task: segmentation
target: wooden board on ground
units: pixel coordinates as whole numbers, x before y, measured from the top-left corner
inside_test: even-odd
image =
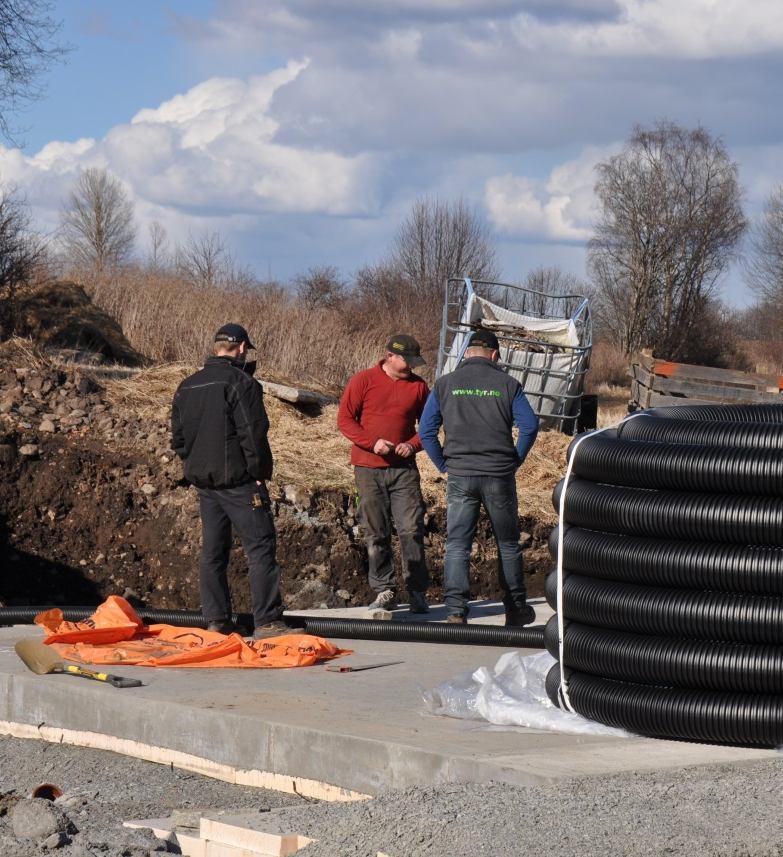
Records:
[[[313,391],[303,389],[268,381],[260,380],[265,392],[277,398],[294,404],[319,405],[334,403],[336,400],[332,397]]]
[[[636,356],[630,367],[631,383],[631,399],[629,403],[631,410],[662,406],[717,404],[783,403],[783,377],[678,363],[653,358],[648,350]]]
[[[274,857],[288,857],[311,842],[309,838],[287,830],[279,826],[271,814],[259,814],[242,813],[234,815],[218,815],[202,817],[200,827],[200,839],[215,843]]]

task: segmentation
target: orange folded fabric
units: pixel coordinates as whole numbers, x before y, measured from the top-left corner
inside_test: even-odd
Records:
[[[83,663],[104,665],[115,664],[160,667],[170,666],[194,668],[285,668],[307,666],[352,653],[348,650],[338,648],[325,639],[312,635],[293,633],[256,641],[246,640],[237,633],[226,635],[197,628],[179,627],[161,624],[146,626],[130,604],[120,596],[110,596],[89,619],[79,622],[64,621],[62,611],[54,609],[38,614],[34,621],[48,633],[44,643],[52,645],[64,659]]]

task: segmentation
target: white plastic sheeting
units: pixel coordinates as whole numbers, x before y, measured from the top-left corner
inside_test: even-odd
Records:
[[[460,322],[466,325],[479,323],[484,327],[496,330],[501,337],[500,360],[509,366],[509,373],[520,382],[533,409],[542,416],[561,413],[565,396],[574,396],[580,393],[582,378],[574,373],[581,369],[587,357],[580,357],[570,348],[580,345],[578,330],[573,320],[537,318],[512,311],[472,294],[469,298]],[[503,331],[509,327],[515,328],[522,335],[548,344],[539,350],[515,347],[502,340]],[[464,343],[472,332],[466,330],[455,334],[443,367],[443,373],[456,369]]]
[[[546,674],[556,661],[546,652],[524,656],[517,652],[510,652],[501,656],[494,668],[481,667],[472,673],[464,673],[427,691],[421,690],[425,704],[430,713],[464,719],[483,720],[495,725],[524,727],[575,734],[629,737],[629,733],[591,721],[577,714],[569,713],[554,706],[548,698],[545,688]]]

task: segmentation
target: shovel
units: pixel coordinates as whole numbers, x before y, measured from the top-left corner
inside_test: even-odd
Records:
[[[71,664],[65,664],[54,649],[36,639],[25,639],[15,643],[15,651],[28,668],[33,672],[39,675],[54,673],[61,673],[95,680],[110,684],[119,688],[137,687],[143,686],[141,681],[137,679],[126,678],[106,673],[92,671],[83,667]]]

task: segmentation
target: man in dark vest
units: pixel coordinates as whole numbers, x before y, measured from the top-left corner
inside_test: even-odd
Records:
[[[254,348],[245,329],[237,324],[226,324],[216,332],[213,356],[208,358],[202,370],[184,380],[175,393],[172,408],[172,447],[183,461],[185,478],[198,490],[202,525],[202,550],[200,566],[200,587],[202,610],[210,631],[230,633],[234,630],[227,574],[233,527],[240,537],[248,561],[255,640],[287,633],[288,629],[281,619],[283,608],[279,585],[280,569],[276,561],[276,537],[266,482],[272,475],[273,460],[267,437],[269,422],[264,406],[262,386],[252,378],[257,363],[247,360],[249,350]]]
[[[481,505],[487,510],[498,545],[499,575],[508,626],[522,626],[535,620],[535,612],[527,602],[523,574],[515,474],[534,442],[539,424],[518,382],[497,366],[499,347],[497,337],[490,331],[482,329],[472,333],[464,358],[454,371],[438,379],[428,399],[420,421],[419,433],[424,449],[440,472],[448,474],[447,495],[447,535],[444,578],[444,598],[449,622],[466,623],[468,610],[470,554]],[[437,434],[442,423],[445,434],[445,448],[441,444]],[[511,429],[515,423],[519,430],[518,442],[514,443]]]

